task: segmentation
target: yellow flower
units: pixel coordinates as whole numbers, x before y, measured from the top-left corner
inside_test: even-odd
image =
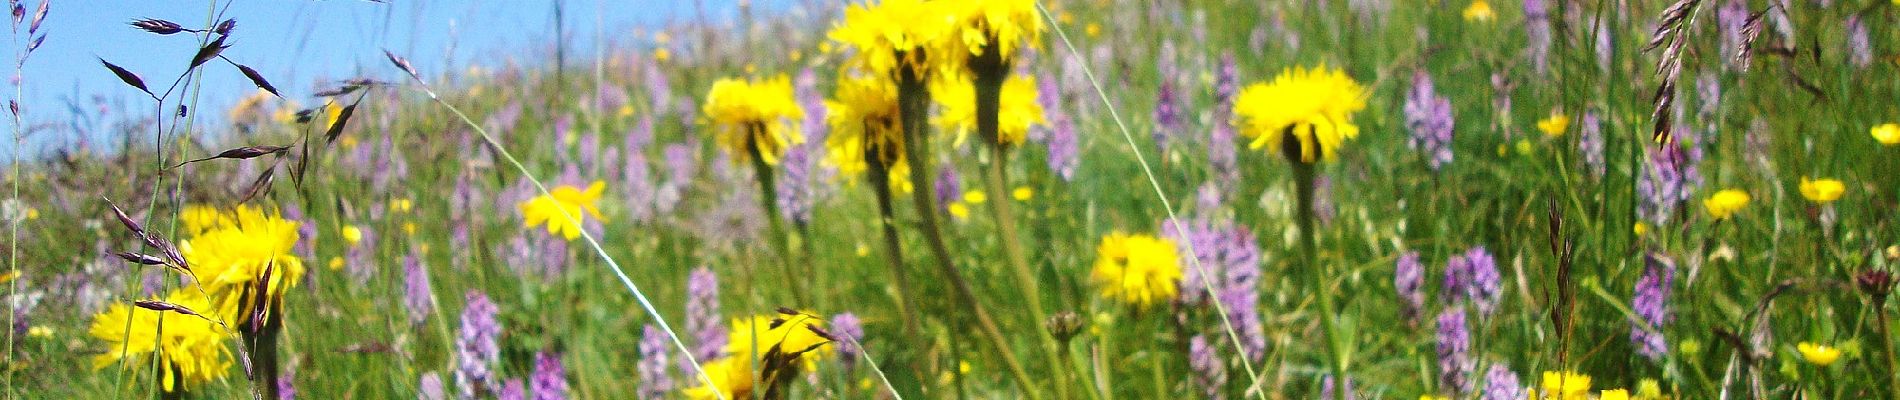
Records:
[[[1582,400],[1587,398],[1587,394],[1590,388],[1591,380],[1590,376],[1576,373],[1572,371],[1545,371],[1543,375],[1542,385],[1543,393],[1547,394],[1549,399],[1574,400]]]
[[[590,215],[597,219],[604,219],[596,205],[604,190],[604,181],[595,181],[584,190],[571,185],[562,185],[551,189],[547,195],[538,196],[522,203],[518,206],[524,217],[524,227],[531,228],[545,223],[549,234],[557,234],[570,241],[581,235],[585,218]]]
[[[1639,381],[1635,395],[1636,398],[1643,399],[1661,399],[1663,396],[1659,382],[1654,379],[1646,378]]]
[[[179,251],[199,279],[215,308],[217,315],[237,321],[248,322],[258,304],[269,305],[261,314],[269,316],[288,288],[298,286],[305,270],[302,262],[292,251],[299,238],[299,222],[283,219],[274,212],[246,205],[240,205],[227,212],[222,212],[218,223],[205,231],[178,244]],[[266,279],[263,293],[257,293],[259,279]]]
[[[43,338],[50,338],[54,332],[51,328],[44,326],[33,326],[27,330],[27,336],[30,337],[45,339]]]
[[[1610,390],[1605,390],[1601,391],[1598,397],[1598,400],[1628,400],[1631,398],[1628,390],[1622,389],[1612,389]]]
[[[1531,154],[1533,150],[1533,146],[1529,139],[1524,139],[1520,138],[1515,144],[1515,148],[1518,154],[1523,156],[1527,156]]]
[[[205,318],[133,307],[127,304],[115,304],[93,318],[88,331],[89,335],[104,342],[101,352],[91,360],[95,369],[102,369],[123,362],[128,365],[151,365],[153,355],[161,357],[158,379],[166,392],[181,391],[210,381],[224,378],[231,368],[232,358],[224,343],[228,335],[216,324],[206,318],[212,318],[205,312],[212,306],[194,290],[179,290],[167,296],[163,301],[195,311]]]
[[[855,251],[855,255],[860,258],[869,256],[871,251],[871,247],[862,242],[858,242]]]
[[[1652,230],[1646,222],[1639,222],[1634,223],[1632,227],[1632,232],[1637,236],[1643,236]]]
[[[987,202],[987,195],[984,191],[978,190],[972,190],[964,193],[963,196],[963,201],[972,204],[982,204]]]
[[[1335,153],[1345,140],[1357,136],[1360,128],[1352,122],[1352,115],[1366,107],[1366,90],[1341,71],[1322,66],[1314,68],[1290,68],[1283,71],[1270,83],[1255,83],[1242,90],[1234,105],[1235,123],[1242,135],[1252,139],[1250,149],[1282,150],[1284,138],[1291,136],[1297,140],[1298,162],[1308,163],[1336,158]]]
[[[1034,191],[1030,187],[1022,186],[1014,189],[1012,193],[1013,198],[1018,201],[1025,201],[1029,200],[1033,197]]]
[[[18,278],[21,274],[20,270],[15,269],[4,273],[0,273],[0,284],[10,282]]]
[[[261,122],[264,118],[266,104],[276,96],[264,90],[260,89],[242,99],[228,111],[228,119],[235,124],[249,124]]]
[[[1177,247],[1172,241],[1148,235],[1128,235],[1118,231],[1104,237],[1098,248],[1098,257],[1094,264],[1091,278],[1106,298],[1138,306],[1144,306],[1175,297],[1182,274]]]
[[[1463,10],[1463,17],[1466,21],[1477,22],[1488,22],[1494,18],[1494,13],[1490,5],[1484,0],[1473,0],[1468,7]]]
[[[711,382],[710,386],[698,376],[691,377],[691,382],[698,382],[699,386],[689,388],[685,390],[685,395],[690,399],[697,400],[724,399],[747,399],[752,398],[754,376],[751,359],[747,356],[728,356],[700,365]]]
[[[413,207],[413,203],[411,200],[404,198],[398,198],[390,200],[389,211],[396,213],[406,213],[412,211]]]
[[[847,46],[855,51],[847,61],[847,66],[882,77],[895,77],[900,68],[916,76],[928,76],[930,71],[941,67],[934,65],[930,49],[943,47],[942,41],[948,40],[954,20],[948,8],[951,2],[911,0],[883,0],[874,4],[852,5],[846,9],[842,23],[834,26],[827,35],[831,40]]]
[[[963,0],[949,3],[954,21],[950,40],[944,40],[946,60],[951,66],[965,63],[969,57],[982,55],[991,50],[997,50],[1005,64],[1025,47],[1036,48],[1045,27],[1033,0]]]
[[[722,355],[749,359],[756,357],[762,359],[774,352],[784,355],[798,353],[799,367],[808,369],[816,367],[815,360],[828,357],[835,351],[829,344],[831,340],[818,335],[810,328],[823,328],[824,321],[819,317],[808,313],[794,316],[780,315],[761,315],[733,320],[726,345],[722,349]]]
[[[1879,125],[1872,128],[1870,134],[1879,142],[1885,145],[1893,145],[1900,144],[1900,124],[1890,123]]]
[[[1038,101],[1038,90],[1034,78],[1026,75],[1015,75],[1006,79],[1001,89],[998,114],[998,143],[1007,147],[1021,145],[1031,127],[1045,124],[1044,111]],[[975,127],[976,119],[975,91],[972,81],[966,78],[947,78],[934,81],[931,88],[931,96],[943,106],[934,122],[946,130],[955,132],[955,142],[961,144]]]
[[[1826,179],[1812,180],[1802,177],[1799,184],[1799,190],[1804,198],[1818,204],[1826,204],[1840,199],[1845,191],[1845,186],[1841,181],[1833,179]]]
[[[967,204],[961,201],[957,201],[951,203],[946,206],[946,210],[948,213],[959,221],[967,219],[970,211]]]
[[[1418,400],[1452,400],[1448,397],[1440,396],[1436,396],[1427,394],[1428,395],[1420,395]]]
[[[328,261],[327,268],[334,271],[339,270],[345,265],[345,261],[342,257],[338,256],[334,256]]]
[[[663,63],[669,61],[671,57],[671,53],[669,49],[664,47],[656,47],[652,53],[652,58],[657,62]]]
[[[1797,345],[1797,349],[1803,359],[1807,362],[1820,367],[1826,367],[1837,361],[1841,354],[1839,349],[1826,345],[1821,345],[1809,342],[1802,342]]]
[[[1102,29],[1100,23],[1090,22],[1085,27],[1085,34],[1087,38],[1093,39],[1099,37],[1101,33]]]
[[[1717,220],[1727,219],[1747,205],[1751,198],[1746,192],[1736,189],[1724,189],[1705,199],[1703,203],[1709,215]]]
[[[869,155],[877,157],[888,169],[904,160],[904,137],[900,123],[896,89],[889,79],[878,77],[840,77],[834,98],[826,101],[826,121],[832,130],[825,143],[828,155],[827,161],[837,167],[839,174],[848,177],[856,177],[865,173],[869,166],[865,157]]]
[[[354,246],[359,244],[363,238],[363,233],[361,229],[354,225],[347,225],[342,227],[340,233],[342,237],[349,245]]]
[[[297,113],[301,110],[301,106],[296,101],[288,101],[272,112],[271,118],[275,123],[287,125],[297,121]]]
[[[185,230],[185,235],[197,235],[221,225],[231,222],[226,215],[215,207],[204,205],[194,204],[186,206],[181,210],[178,219],[183,223]]]
[[[742,80],[729,78],[716,81],[711,88],[702,108],[702,113],[708,118],[718,141],[731,155],[734,162],[745,162],[756,156],[769,165],[777,165],[778,159],[788,146],[802,143],[804,139],[793,122],[801,120],[805,115],[795,101],[789,78],[780,75],[766,80]]]
[[[1566,132],[1570,119],[1568,116],[1560,112],[1553,112],[1553,114],[1545,119],[1537,123],[1537,128],[1548,136],[1553,138],[1563,136]]]

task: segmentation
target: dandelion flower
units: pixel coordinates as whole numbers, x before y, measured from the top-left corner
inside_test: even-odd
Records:
[[[1724,189],[1705,199],[1703,203],[1709,215],[1717,220],[1727,219],[1747,205],[1751,198],[1746,192],[1736,189]]]
[[[1802,342],[1797,345],[1797,350],[1805,362],[1821,367],[1826,367],[1836,362],[1841,355],[1841,351],[1835,347],[1807,342]]]
[[[998,142],[1006,147],[1022,145],[1030,128],[1045,125],[1044,110],[1037,100],[1039,95],[1035,78],[1024,75],[1014,75],[1005,80],[1001,89],[998,114]],[[947,130],[955,132],[957,143],[961,144],[975,127],[977,116],[975,90],[969,79],[956,79],[947,78],[934,81],[931,90],[931,96],[943,107],[934,122]]]
[[[1537,123],[1537,128],[1548,136],[1553,138],[1560,137],[1564,135],[1570,123],[1570,117],[1560,112],[1558,112]]]
[[[1183,277],[1177,247],[1172,241],[1148,235],[1130,235],[1116,232],[1104,237],[1098,248],[1098,257],[1093,266],[1092,281],[1099,286],[1104,297],[1137,306],[1146,306],[1155,302],[1175,298],[1178,288],[1178,283]]]
[[[1292,149],[1282,141],[1289,135],[1297,140],[1297,152],[1298,162],[1311,163],[1322,159],[1331,160],[1344,141],[1358,135],[1359,127],[1351,121],[1352,115],[1366,107],[1366,90],[1342,71],[1322,66],[1314,68],[1290,68],[1283,71],[1271,82],[1250,85],[1241,91],[1234,105],[1235,123],[1243,136],[1253,139],[1249,146],[1252,150],[1267,147],[1284,150]]]
[[[538,196],[519,204],[519,208],[524,217],[524,227],[531,228],[545,223],[549,234],[557,234],[570,241],[581,235],[585,218],[590,215],[597,219],[604,219],[596,205],[604,190],[604,181],[595,181],[584,190],[571,185],[562,185],[551,189],[547,195]]]
[[[896,77],[899,72],[913,76],[924,76],[938,66],[932,64],[929,49],[940,47],[951,31],[954,20],[944,16],[951,15],[945,7],[954,7],[947,2],[912,0],[883,0],[874,4],[852,5],[846,9],[842,23],[834,26],[827,35],[831,40],[848,46],[856,51],[847,60],[847,65],[879,76]]]
[[[1495,15],[1491,6],[1484,0],[1473,0],[1468,7],[1464,9],[1462,14],[1464,19],[1469,22],[1488,22],[1492,20]]]
[[[1836,201],[1841,198],[1845,190],[1845,186],[1841,181],[1833,179],[1825,179],[1811,180],[1806,177],[1802,177],[1799,184],[1799,190],[1803,197],[1812,202],[1819,204],[1827,204]]]
[[[842,176],[855,177],[864,173],[869,168],[866,157],[876,157],[888,169],[904,161],[904,137],[901,125],[895,85],[888,79],[876,77],[845,77],[838,80],[834,98],[826,101],[826,122],[830,125],[831,133],[826,139],[828,162],[835,166]]]
[[[241,205],[227,212],[220,212],[218,219],[201,233],[179,243],[179,251],[193,270],[219,315],[237,321],[248,321],[255,311],[254,306],[261,304],[268,306],[263,314],[268,316],[287,288],[297,286],[304,274],[304,265],[292,250],[299,239],[299,222],[283,219],[273,211],[269,212],[257,207]],[[258,280],[266,280],[263,293],[256,293],[259,287]]]
[[[181,391],[203,383],[224,378],[232,365],[232,357],[223,342],[227,334],[214,322],[201,317],[139,308],[124,304],[116,304],[94,317],[89,328],[90,335],[105,342],[104,351],[93,357],[93,368],[100,369],[122,362],[131,365],[151,365],[151,357],[160,357],[158,378],[165,392]],[[166,296],[164,302],[194,310],[208,310],[211,304],[195,290],[181,290]]]
[[[1560,400],[1583,400],[1587,398],[1591,383],[1591,377],[1571,371],[1547,371],[1543,373],[1542,389],[1547,399]]]
[[[950,2],[954,19],[950,39],[943,42],[947,63],[958,64],[969,57],[985,55],[993,50],[1005,61],[1012,59],[1025,48],[1036,48],[1045,27],[1033,0],[966,0],[955,2]]]
[[[1900,144],[1900,124],[1890,123],[1878,125],[1871,129],[1871,136],[1881,143],[1890,146]]]
[[[702,113],[708,118],[719,144],[729,152],[735,162],[745,162],[756,156],[769,165],[776,165],[788,146],[803,143],[804,139],[794,122],[803,119],[805,113],[795,100],[792,86],[788,77],[780,75],[766,80],[720,79],[713,84],[702,107]]]

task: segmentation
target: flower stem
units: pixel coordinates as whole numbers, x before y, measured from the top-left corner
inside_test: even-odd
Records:
[[[1009,145],[1001,141],[999,121],[1001,87],[1007,72],[998,62],[997,68],[980,69],[975,73],[974,86],[976,113],[976,128],[979,134],[988,144],[990,158],[987,168],[986,180],[991,199],[988,203],[1000,234],[1001,244],[1030,312],[1031,327],[1048,319],[1047,311],[1043,307],[1039,284],[1023,250],[1011,208],[1006,176]],[[1054,391],[1057,399],[1069,399],[1068,386],[1059,383],[1067,381],[1066,370],[1055,348],[1057,344],[1047,330],[1037,329],[1048,364],[1057,384]],[[992,51],[988,57],[998,57]]]
[[[777,202],[776,186],[772,166],[764,160],[756,143],[751,146],[752,155],[751,160],[761,191],[760,198],[772,238],[771,241],[782,269],[786,283],[792,286],[791,290],[794,303],[799,306],[810,306],[805,297],[807,289],[797,277],[790,254],[788,239]],[[756,142],[757,135],[751,135]],[[751,129],[764,129],[756,126]]]
[[[1888,387],[1890,398],[1900,398],[1900,362],[1896,362],[1895,346],[1894,339],[1885,307],[1885,295],[1875,297],[1873,304],[1877,322],[1876,330],[1881,338],[1885,360],[1889,373],[1887,374],[1889,383]]]
[[[952,286],[958,301],[975,317],[982,331],[1000,356],[1017,384],[1029,399],[1040,399],[1039,393],[992,317],[975,295],[969,284],[952,263],[948,249],[940,233],[937,218],[939,212],[929,191],[913,190],[913,200],[920,219],[920,228],[941,274]],[[900,118],[907,140],[907,157],[912,165],[909,171],[913,182],[930,182],[926,172],[931,170],[927,138],[923,128],[928,97],[923,77],[911,72],[904,72],[898,81],[898,91]]]
[[[1327,275],[1324,270],[1326,264],[1319,261],[1315,243],[1314,218],[1313,210],[1315,186],[1314,165],[1289,157],[1293,167],[1297,198],[1296,221],[1300,235],[1301,257],[1308,262],[1309,268],[1303,273],[1308,276],[1313,295],[1318,298],[1321,308],[1320,316],[1327,350],[1326,362],[1336,382],[1345,382],[1346,374],[1337,324],[1337,313],[1332,294],[1327,285]],[[1334,390],[1334,400],[1344,400],[1346,391],[1341,383],[1342,390]]]
[[[888,168],[881,159],[872,154],[867,154],[868,176],[875,195],[880,217],[879,224],[882,233],[884,256],[890,269],[899,299],[899,312],[903,320],[904,336],[915,337],[921,330],[916,317],[917,307],[903,261],[902,251],[895,225],[891,190],[889,186]]]

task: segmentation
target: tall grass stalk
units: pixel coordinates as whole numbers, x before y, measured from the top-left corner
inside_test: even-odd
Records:
[[[604,261],[615,276],[631,293],[643,309],[668,336],[682,356],[686,358],[700,378],[711,390],[717,399],[727,399],[681,339],[663,316],[626,273],[616,260],[607,253],[593,234],[584,229],[580,229],[580,235],[593,252]],[[497,141],[481,124],[474,121],[459,108],[442,99],[432,88],[404,59],[385,51],[387,57],[407,74],[432,101],[448,110],[467,126],[474,130],[493,151],[531,183],[542,196],[552,196],[546,185],[512,154]],[[579,217],[564,209],[557,208],[565,219],[576,225],[580,225]]]
[[[1167,216],[1168,221],[1180,232],[1188,232],[1187,226],[1182,223],[1156,176],[1112,101],[1108,97],[1100,82],[1086,61],[1078,64],[1086,78],[1133,154]],[[1200,276],[1203,287],[1221,320],[1223,329],[1235,349],[1245,348],[1223,302],[1213,288],[1212,279],[1197,257],[1187,257],[1194,272]],[[1083,58],[1070,39],[1056,15],[1051,13],[1042,0],[1037,0],[1036,5],[1039,12],[1057,34],[1066,49],[1069,57]],[[1266,400],[1266,395],[1260,389],[1261,377],[1248,358],[1238,357],[1250,381],[1247,391],[1260,400]],[[1194,247],[1192,241],[1183,241],[1180,245],[1185,247],[1187,254],[1200,254]]]

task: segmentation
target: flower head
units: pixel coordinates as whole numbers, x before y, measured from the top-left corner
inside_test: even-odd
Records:
[[[1483,0],[1473,0],[1462,12],[1463,17],[1466,21],[1475,22],[1489,22],[1495,17],[1495,13],[1487,1]]]
[[[1043,107],[1038,103],[1038,88],[1034,78],[1026,75],[1015,75],[1006,79],[1001,90],[998,113],[998,143],[1007,147],[1020,145],[1025,139],[1030,128],[1046,124]],[[934,122],[946,129],[956,133],[956,143],[962,143],[975,127],[977,118],[975,90],[969,79],[957,79],[943,78],[932,83],[931,95],[943,108]]]
[[[1545,371],[1543,375],[1541,389],[1546,399],[1561,400],[1583,400],[1587,398],[1591,383],[1591,377],[1571,371]]]
[[[259,305],[266,305],[262,315],[269,316],[287,289],[302,281],[305,266],[292,250],[299,239],[299,222],[283,219],[274,212],[241,204],[232,210],[218,212],[216,220],[205,225],[202,231],[189,239],[179,243],[179,250],[196,274],[219,315],[232,320],[248,323]]]
[[[701,385],[684,390],[688,399],[702,400],[726,398],[730,399],[734,398],[741,399],[751,398],[754,382],[751,359],[746,356],[730,356],[700,365],[710,383],[701,380]]]
[[[1746,206],[1750,200],[1750,196],[1744,191],[1737,189],[1724,189],[1705,199],[1703,203],[1709,215],[1717,220],[1727,219]]]
[[[1870,131],[1871,136],[1884,145],[1892,146],[1900,143],[1900,124],[1890,123],[1874,126]]]
[[[1183,275],[1177,247],[1172,241],[1148,235],[1131,235],[1115,232],[1103,238],[1098,248],[1098,257],[1093,266],[1092,281],[1100,287],[1104,297],[1137,306],[1145,306],[1156,302],[1174,298]]]
[[[1235,122],[1242,136],[1253,139],[1249,146],[1253,149],[1269,147],[1286,151],[1289,156],[1298,155],[1298,162],[1308,163],[1335,158],[1335,153],[1345,140],[1358,136],[1359,128],[1352,121],[1352,115],[1366,107],[1366,90],[1342,71],[1322,66],[1314,68],[1290,68],[1283,71],[1271,82],[1250,85],[1241,91],[1234,105]],[[1288,136],[1294,138],[1298,143],[1283,143]]]
[[[940,67],[942,56],[933,61],[931,50],[943,47],[943,43],[951,34],[956,14],[950,12],[951,2],[912,0],[882,0],[873,5],[868,3],[847,7],[841,24],[834,26],[827,34],[828,38],[855,50],[846,63],[850,66],[880,76],[896,76],[900,73],[921,77]]]
[[[93,358],[94,368],[103,368],[122,362],[132,365],[151,365],[150,357],[161,357],[159,380],[164,391],[173,392],[225,377],[232,363],[231,355],[223,343],[228,334],[207,315],[191,316],[178,313],[156,311],[123,304],[115,304],[93,318],[89,331],[90,335],[105,342],[105,351]],[[194,290],[180,290],[166,296],[164,302],[192,310],[208,310],[212,304]]]
[[[1553,112],[1553,114],[1537,123],[1537,128],[1548,136],[1553,137],[1560,137],[1565,134],[1570,123],[1570,117],[1560,112]]]
[[[946,65],[959,64],[970,57],[984,55],[994,50],[1006,63],[1026,48],[1036,48],[1045,27],[1033,0],[965,0],[946,3],[953,18],[950,37],[942,42]]]
[[[828,151],[828,162],[836,166],[840,175],[855,177],[864,173],[869,168],[867,157],[876,157],[888,168],[904,161],[904,137],[900,122],[896,89],[889,79],[881,77],[843,77],[838,80],[834,98],[825,102],[827,108],[826,119],[832,130],[825,143]]]
[[[1803,360],[1811,364],[1821,367],[1826,367],[1836,362],[1841,355],[1841,351],[1834,347],[1826,345],[1809,342],[1802,342],[1797,345],[1797,350]]]
[[[1598,397],[1598,400],[1628,400],[1631,398],[1628,390],[1624,389],[1610,389],[1601,391]]]
[[[721,79],[714,82],[702,107],[702,113],[708,120],[720,145],[730,153],[734,162],[745,162],[756,156],[769,165],[775,165],[786,149],[792,145],[803,143],[804,139],[795,122],[804,118],[804,111],[795,101],[793,88],[788,77],[780,75],[772,78],[744,80],[732,78]]]
[[[830,354],[833,350],[832,340],[819,335],[813,328],[823,328],[826,321],[820,317],[805,314],[795,315],[760,315],[733,320],[727,342],[722,351],[726,356],[747,357],[763,357],[775,351],[782,354],[803,353],[799,358],[807,361]]]
[[[1833,202],[1841,198],[1845,190],[1845,186],[1841,181],[1833,179],[1825,179],[1811,180],[1806,177],[1802,177],[1799,184],[1799,190],[1803,197],[1812,202],[1819,204],[1825,204]]]
[[[604,190],[604,181],[595,181],[584,190],[570,185],[562,185],[549,190],[549,194],[535,197],[518,205],[524,217],[524,227],[530,228],[544,224],[550,234],[557,234],[568,240],[572,240],[582,234],[583,222],[589,216],[598,219],[604,219],[596,205]]]

